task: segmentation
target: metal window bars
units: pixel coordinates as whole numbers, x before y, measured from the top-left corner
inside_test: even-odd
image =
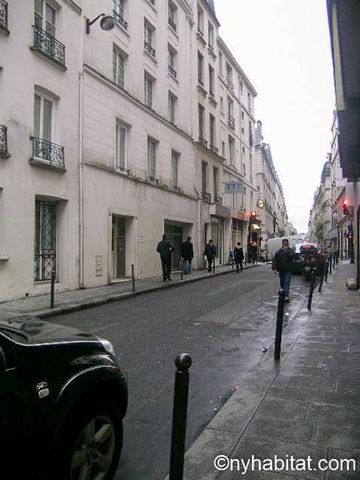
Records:
[[[34,137],[32,138],[33,146],[33,159],[46,163],[52,166],[64,169],[65,168],[64,153],[64,147],[48,141],[38,138]]]
[[[42,53],[57,63],[65,66],[65,46],[51,35],[34,24],[34,44],[33,48],[38,51]]]

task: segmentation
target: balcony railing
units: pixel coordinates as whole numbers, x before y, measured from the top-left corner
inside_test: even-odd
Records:
[[[116,22],[122,26],[126,31],[128,27],[128,24],[124,19],[117,11],[113,10],[113,16]]]
[[[3,158],[8,156],[7,143],[7,127],[2,125],[0,125],[0,157],[2,157]]]
[[[222,197],[216,194],[214,194],[214,201],[217,205],[218,204],[222,205],[223,201]]]
[[[204,202],[211,203],[211,193],[205,192],[207,191],[203,191],[202,194],[202,198]]]
[[[207,148],[207,140],[203,139],[205,138],[199,137],[199,143],[203,146]]]
[[[7,30],[8,24],[8,5],[6,1],[4,0],[0,0],[0,27],[2,27]]]
[[[175,78],[177,77],[177,73],[175,69],[169,65],[168,66],[168,71],[171,76]]]
[[[216,145],[210,144],[210,151],[211,149],[214,153],[218,154],[218,147],[214,146]]]
[[[33,149],[32,157],[34,161],[38,161],[44,164],[61,169],[65,169],[64,154],[64,147],[56,144],[36,137],[32,137]]]
[[[144,49],[153,57],[155,57],[155,50],[150,43],[145,41],[144,44]]]
[[[233,130],[235,130],[235,120],[233,116],[229,114],[228,117],[228,126]]]
[[[51,35],[46,32],[39,27],[34,25],[34,42],[33,49],[40,52],[51,59],[53,61],[65,67],[65,46]]]

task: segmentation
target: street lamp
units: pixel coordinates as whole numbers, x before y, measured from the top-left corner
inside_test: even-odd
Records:
[[[101,29],[107,31],[113,29],[115,25],[115,19],[111,16],[104,14],[106,13],[101,13],[96,17],[92,20],[91,20],[87,18],[86,21],[86,33],[89,34],[90,32],[90,26],[94,23],[101,17],[103,17],[100,21],[100,25]]]

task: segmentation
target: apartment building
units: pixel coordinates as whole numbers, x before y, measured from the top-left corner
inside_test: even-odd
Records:
[[[79,206],[78,199],[79,171],[78,159],[79,151],[79,69],[81,64],[80,37],[82,19],[80,7],[73,1],[48,2],[44,0],[29,1],[13,0],[8,4],[2,0],[0,7],[0,156],[0,300],[49,292],[50,272],[54,271],[60,289],[71,289],[79,286]]]

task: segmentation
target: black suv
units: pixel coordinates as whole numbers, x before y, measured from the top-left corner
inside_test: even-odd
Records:
[[[127,388],[126,381],[115,359],[113,348],[110,342],[79,330],[49,323],[33,317],[22,317],[0,322],[0,478],[6,480],[24,479],[63,480],[109,480],[113,478],[119,459],[122,445],[122,420],[127,410]]]

